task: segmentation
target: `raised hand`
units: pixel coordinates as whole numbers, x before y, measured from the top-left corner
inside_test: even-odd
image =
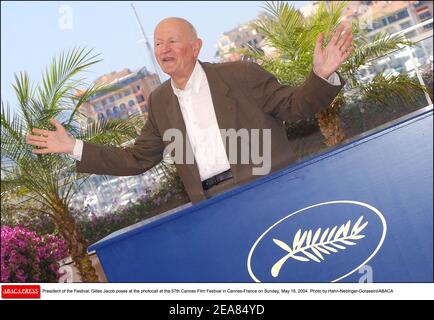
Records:
[[[353,51],[352,41],[353,39],[351,26],[347,23],[341,23],[336,30],[327,46],[323,49],[324,34],[320,33],[317,40],[315,50],[314,49],[313,65],[315,72],[320,76],[327,79],[346,61]]]
[[[61,124],[55,119],[51,119],[50,122],[56,127],[56,131],[52,131],[33,128],[32,133],[37,135],[26,135],[26,143],[33,146],[41,147],[43,149],[34,149],[31,151],[35,154],[63,153],[68,154],[72,154],[75,143],[75,139],[71,136],[69,134]]]

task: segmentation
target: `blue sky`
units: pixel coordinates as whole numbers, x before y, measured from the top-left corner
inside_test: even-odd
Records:
[[[92,67],[88,77],[89,81],[95,80],[100,75],[125,68],[137,69],[145,65],[153,72],[153,68],[143,43],[136,43],[142,38],[129,2],[96,2],[34,1],[30,2],[1,2],[1,99],[8,102],[13,106],[17,103],[11,84],[14,80],[14,74],[26,70],[33,81],[40,82],[42,70],[50,63],[52,57],[63,50],[78,46],[93,48],[95,53],[100,53],[103,61]],[[155,25],[165,17],[176,16],[185,18],[193,23],[204,43],[199,59],[213,62],[217,40],[226,31],[255,18],[262,9],[264,2],[257,1],[134,1],[139,17],[152,44],[152,36]],[[309,1],[292,2],[298,8],[306,5]],[[64,20],[70,16],[73,20]]]

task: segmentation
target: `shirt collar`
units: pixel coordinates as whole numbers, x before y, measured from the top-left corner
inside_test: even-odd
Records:
[[[191,91],[192,89],[193,93],[198,93],[200,88],[201,83],[205,72],[199,62],[197,60],[193,71],[184,89],[185,90],[178,89],[175,85],[175,84],[172,78],[171,80],[171,84],[173,91],[177,96],[184,92]]]

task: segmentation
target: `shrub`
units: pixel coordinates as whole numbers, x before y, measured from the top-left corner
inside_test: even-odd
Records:
[[[59,271],[59,266],[58,261],[68,256],[66,243],[59,237],[52,235],[39,236],[35,233],[23,227],[17,227],[1,226],[1,282],[57,282],[62,275]]]

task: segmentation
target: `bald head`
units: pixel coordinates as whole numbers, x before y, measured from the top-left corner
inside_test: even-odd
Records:
[[[169,17],[159,22],[155,29],[154,36],[159,30],[160,29],[167,29],[165,28],[173,29],[177,29],[181,31],[184,36],[194,42],[197,38],[197,32],[193,25],[188,21],[185,19],[177,17]]]

